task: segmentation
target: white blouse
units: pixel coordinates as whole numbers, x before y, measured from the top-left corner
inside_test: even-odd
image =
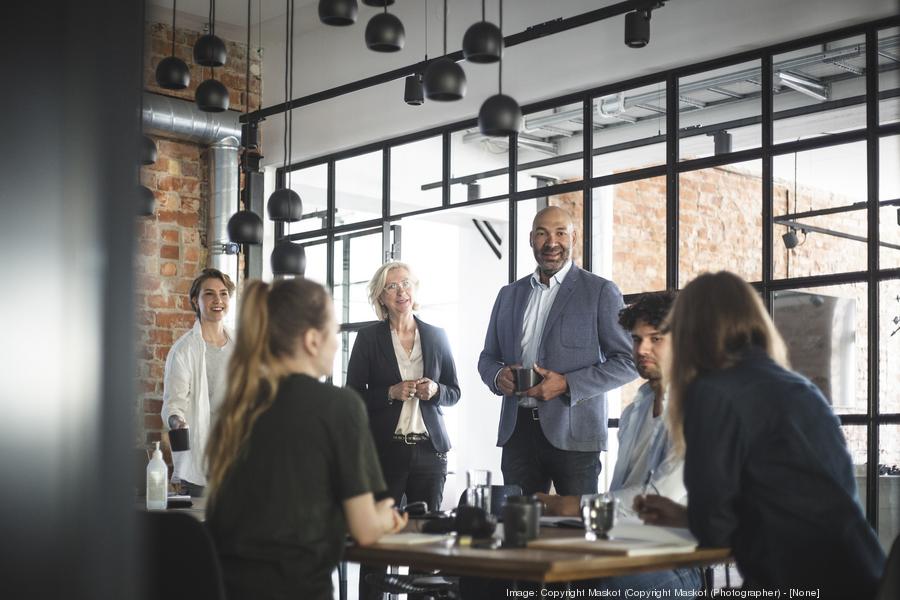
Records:
[[[391,335],[394,349],[401,376],[403,381],[417,380],[423,377],[423,363],[422,352],[418,329],[416,331],[412,351],[408,354],[403,347],[396,331],[391,328]],[[402,410],[394,433],[405,435],[411,433],[427,433],[419,405],[419,399],[415,397],[410,400],[404,400]]]

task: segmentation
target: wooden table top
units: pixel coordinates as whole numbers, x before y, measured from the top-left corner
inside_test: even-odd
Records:
[[[484,549],[436,544],[402,545],[389,545],[376,544],[367,547],[347,546],[344,559],[349,561],[381,566],[402,565],[420,569],[436,569],[448,574],[539,582],[561,582],[624,575],[685,567],[701,567],[730,560],[731,554],[728,548],[698,549],[693,552],[644,556],[626,557],[527,548],[517,549]],[[560,537],[580,538],[583,534],[579,529],[541,528],[541,538]]]

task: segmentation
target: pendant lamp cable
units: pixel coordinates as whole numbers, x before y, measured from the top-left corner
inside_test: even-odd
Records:
[[[425,48],[425,55],[424,62],[427,63],[428,59],[428,0],[425,0],[425,16],[424,20]]]
[[[171,55],[175,57],[175,34],[176,14],[177,0],[173,0],[172,23],[171,36],[172,34],[172,44]]]
[[[444,0],[443,5],[443,55],[446,56],[447,52],[447,17],[448,13],[447,8],[447,0]]]
[[[503,71],[503,47],[504,43],[503,38],[503,0],[499,0],[499,27],[501,40],[500,57],[498,68],[498,93],[502,95],[502,83],[503,79],[502,75]]]
[[[482,0],[482,21],[484,22],[486,19],[486,15],[485,8],[486,0]]]
[[[251,37],[251,22],[252,0],[248,0],[247,7],[247,39],[246,62],[245,96],[245,114],[248,114],[250,110],[250,69]]]
[[[295,0],[290,0],[290,56],[289,95],[293,100],[293,86],[294,64],[294,42]],[[288,126],[289,130],[288,139],[288,156],[289,162],[292,155],[293,121],[293,107],[289,109],[288,118]],[[292,173],[288,171],[288,187],[290,187],[292,178]]]
[[[289,62],[290,58],[289,47],[290,23],[290,0],[285,0],[286,6],[285,33],[285,51],[284,90],[285,104],[290,101],[288,88],[289,82]],[[283,145],[283,154],[282,169],[286,177],[288,136],[288,127],[290,111],[284,116]]]

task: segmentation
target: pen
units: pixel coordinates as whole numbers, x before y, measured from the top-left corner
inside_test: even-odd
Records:
[[[646,478],[642,487],[641,495],[646,496],[654,471],[655,470],[651,468],[648,472]]]

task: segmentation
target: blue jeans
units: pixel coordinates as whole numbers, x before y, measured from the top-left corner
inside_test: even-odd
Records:
[[[558,495],[566,495],[597,494],[597,481],[601,466],[598,452],[573,451],[556,448],[548,441],[541,428],[540,421],[533,418],[532,410],[520,408],[518,412],[516,427],[512,435],[502,449],[501,467],[505,484],[520,486],[526,496],[539,492],[548,493],[552,482]]]
[[[619,597],[625,597],[625,590],[667,590],[671,592],[670,597],[674,597],[674,590],[700,590],[702,582],[701,571],[696,568],[681,569],[662,571],[658,571],[573,583],[572,587],[580,589],[609,590],[616,590],[620,591]]]

